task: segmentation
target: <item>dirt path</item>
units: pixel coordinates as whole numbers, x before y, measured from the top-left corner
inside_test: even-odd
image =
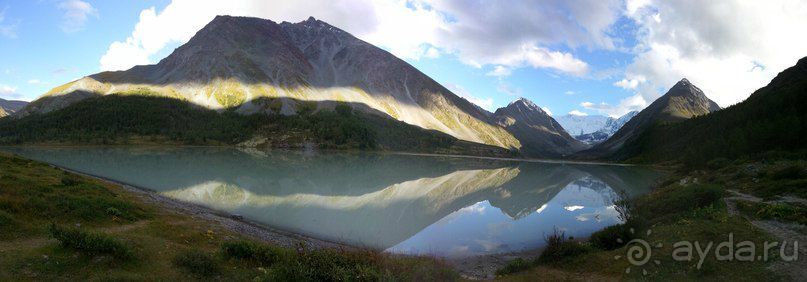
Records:
[[[807,202],[803,199],[792,197],[783,197],[774,201],[764,201],[760,198],[733,190],[728,190],[734,196],[723,198],[727,205],[727,210],[731,216],[742,216],[755,226],[763,230],[776,237],[780,243],[787,242],[786,250],[792,251],[794,241],[798,246],[798,257],[795,261],[789,262],[779,260],[773,263],[769,268],[775,272],[781,274],[790,278],[794,281],[801,281],[807,277],[807,235],[805,235],[807,228],[803,225],[772,220],[758,220],[743,216],[737,208],[737,202],[742,201],[761,203],[802,203]],[[789,255],[791,253],[785,252]]]

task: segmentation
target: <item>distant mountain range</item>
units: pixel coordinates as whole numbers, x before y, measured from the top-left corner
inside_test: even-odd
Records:
[[[566,155],[586,147],[571,137],[550,117],[542,112],[515,112],[505,108],[500,115],[492,114],[453,93],[404,61],[327,23],[313,18],[297,23],[281,23],[255,18],[218,16],[203,28],[185,44],[155,65],[137,66],[125,71],[104,72],[88,76],[55,88],[20,111],[16,116],[23,117],[36,113],[45,114],[63,109],[86,99],[114,94],[118,96],[144,96],[168,98],[219,111],[230,111],[245,115],[258,114],[286,116],[333,110],[341,103],[365,115],[387,118],[435,132],[444,133],[460,140],[513,150],[539,157],[552,157]]]
[[[604,141],[610,137],[632,118],[638,114],[638,111],[632,111],[618,118],[607,117],[600,115],[575,115],[569,114],[556,118],[559,124],[576,139],[590,145],[597,144]]]
[[[28,104],[29,103],[25,101],[9,100],[5,100],[0,98],[0,117],[1,117],[13,114],[18,111],[20,110]]]
[[[698,116],[705,115],[720,110],[719,106],[711,100],[697,87],[684,78],[673,86],[670,90],[632,118],[617,131],[612,137],[588,150],[580,153],[578,155],[601,157],[622,160],[636,154],[636,148],[634,144],[640,140],[648,130],[659,124],[667,124],[680,122]]]

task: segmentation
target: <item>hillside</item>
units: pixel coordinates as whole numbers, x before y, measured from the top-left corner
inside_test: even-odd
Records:
[[[757,90],[743,102],[705,116],[701,116],[676,124],[656,125],[629,144],[631,154],[626,156],[642,162],[679,161],[693,165],[701,165],[716,158],[735,158],[773,151],[783,151],[798,152],[807,149],[806,135],[807,111],[803,108],[807,102],[807,58],[801,58],[796,65],[781,72],[766,86]]]
[[[428,130],[390,119],[354,111],[346,104],[336,105],[336,111],[308,112],[290,116],[257,114],[243,115],[230,110],[219,112],[178,100],[143,93],[142,95],[111,95],[89,98],[48,113],[0,120],[0,144],[132,144],[239,145],[252,147],[291,148],[309,147],[356,149],[376,149],[400,151],[498,156],[511,156],[512,152],[498,147],[463,141],[441,132]]]
[[[496,120],[497,124],[505,128],[523,143],[522,152],[527,155],[533,156],[556,157],[561,157],[585,149],[586,145],[570,136],[557,121],[547,114],[538,106],[525,98],[521,98],[511,103],[507,106],[496,110],[492,117]]]
[[[186,43],[155,65],[137,66],[126,71],[104,72],[88,76],[55,88],[21,111],[20,116],[48,113],[90,97],[113,94],[128,95],[147,92],[151,95],[179,100],[216,110],[230,109],[241,114],[272,114],[293,115],[307,111],[332,111],[338,103],[345,103],[363,113],[389,118],[430,130],[435,130],[466,141],[486,144],[508,149],[521,147],[520,142],[504,129],[492,123],[486,113],[448,90],[404,61],[331,25],[313,18],[297,23],[276,23],[269,20],[254,18],[218,16],[198,32]]]
[[[718,105],[710,99],[697,87],[684,78],[673,86],[670,90],[632,118],[610,138],[588,150],[577,154],[586,157],[594,157],[615,160],[624,160],[630,158],[638,153],[637,140],[649,130],[659,125],[678,123],[693,117],[705,115],[720,109]]]

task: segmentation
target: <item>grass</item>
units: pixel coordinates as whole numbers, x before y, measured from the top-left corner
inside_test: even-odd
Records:
[[[745,214],[757,219],[770,220],[777,220],[779,221],[797,223],[807,225],[807,208],[797,205],[782,203],[771,204],[767,203],[739,202],[737,206]]]
[[[75,228],[57,226],[56,224],[51,224],[48,229],[50,234],[54,239],[58,240],[62,247],[73,249],[89,255],[104,254],[110,255],[118,259],[127,260],[131,259],[135,256],[132,248],[114,237],[101,233],[95,233]]]
[[[173,264],[178,267],[182,268],[193,275],[201,277],[208,277],[221,273],[221,264],[210,254],[197,250],[189,250],[178,254],[177,254],[173,260]]]
[[[431,258],[419,257],[401,257],[369,251],[313,250],[286,248],[264,244],[225,229],[217,223],[200,219],[158,206],[154,206],[148,197],[130,193],[115,185],[61,171],[48,165],[0,153],[0,281],[37,280],[89,280],[182,281],[199,279],[236,281],[259,280],[329,280],[448,281],[458,279],[458,275],[441,262]]]

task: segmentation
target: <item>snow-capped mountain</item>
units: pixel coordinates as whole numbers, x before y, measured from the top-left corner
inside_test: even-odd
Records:
[[[557,122],[570,134],[573,136],[581,135],[595,132],[605,127],[606,125],[612,118],[600,115],[578,115],[568,114],[556,118]]]
[[[604,141],[615,133],[626,123],[632,118],[638,114],[638,111],[632,111],[618,118],[607,117],[599,115],[582,116],[569,114],[558,118],[557,121],[576,139],[588,144],[596,144]]]

